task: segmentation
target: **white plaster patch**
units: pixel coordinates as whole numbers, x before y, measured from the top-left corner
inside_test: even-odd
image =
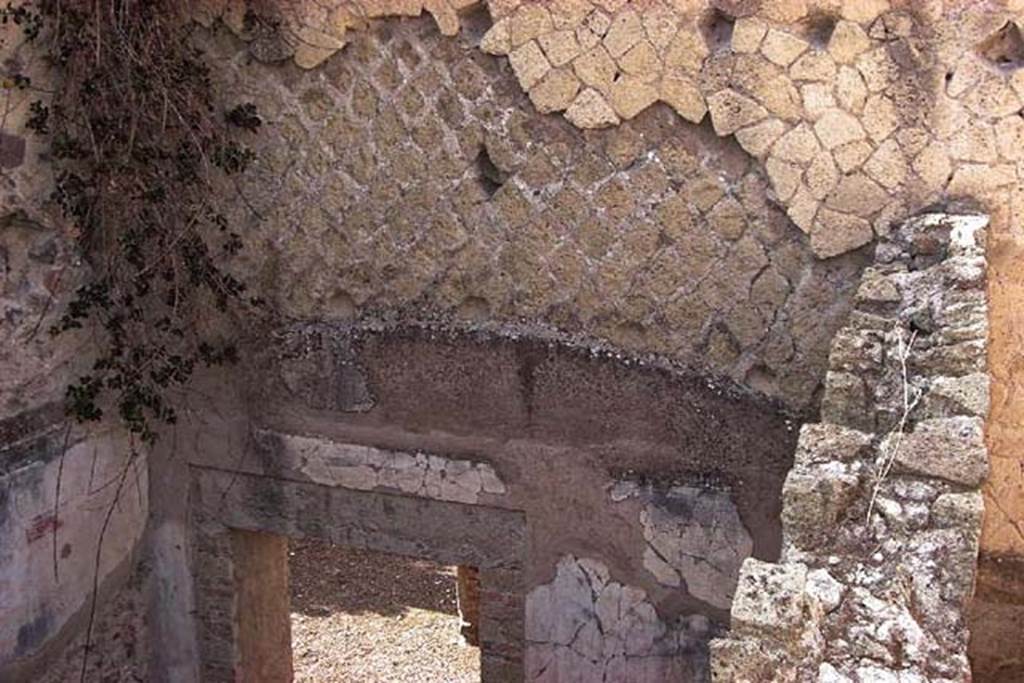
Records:
[[[716,607],[728,609],[732,602],[741,564],[753,552],[752,540],[728,494],[691,487],[674,487],[664,494],[629,482],[620,482],[612,488],[611,497],[614,502],[635,496],[647,503],[639,514],[646,543],[643,559],[644,566],[660,584],[675,587],[684,584],[691,595]]]
[[[706,637],[709,626],[705,617],[695,616],[671,626],[663,623],[642,589],[612,581],[606,566],[596,560],[576,558],[570,555],[560,559],[554,580],[531,589],[526,599],[526,680],[550,682],[576,680],[582,681],[687,680],[691,672],[685,655],[696,640]]]
[[[358,490],[394,489],[407,494],[440,500],[476,504],[481,493],[504,495],[508,490],[491,465],[460,459],[452,459],[420,452],[412,453],[380,449],[363,445],[340,443],[318,438],[263,431],[262,434],[279,443],[286,459],[294,461],[294,466],[316,483],[342,486]]]

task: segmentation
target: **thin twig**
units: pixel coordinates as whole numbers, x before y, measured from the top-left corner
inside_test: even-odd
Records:
[[[902,328],[896,327],[897,341],[897,352],[901,367],[903,402],[902,413],[898,422],[887,435],[884,443],[889,444],[888,452],[883,453],[881,470],[877,476],[869,503],[865,523],[866,527],[870,526],[871,518],[881,486],[889,475],[899,451],[910,415],[920,400],[922,392],[909,384],[907,362],[917,335],[917,331],[912,332],[909,340],[905,345]],[[911,399],[911,389],[915,394]]]

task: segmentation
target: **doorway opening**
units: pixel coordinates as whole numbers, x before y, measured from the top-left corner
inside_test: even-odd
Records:
[[[292,658],[295,681],[415,681],[419,683],[475,683],[480,681],[480,656],[478,634],[479,585],[475,568],[440,565],[432,561],[346,547],[315,539],[290,539],[288,553]]]

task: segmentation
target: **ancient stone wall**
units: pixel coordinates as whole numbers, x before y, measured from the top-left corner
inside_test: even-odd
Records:
[[[964,611],[974,575],[980,484],[986,478],[974,668],[996,680],[1020,671],[1021,559],[1024,552],[1024,469],[1020,468],[1019,313],[1024,79],[1020,2],[841,0],[664,1],[352,0],[250,4],[242,0],[205,0],[194,5],[224,104],[254,101],[266,123],[255,138],[259,168],[240,186],[249,257],[241,272],[291,324],[235,376],[205,378],[228,407],[191,416],[177,460],[160,461],[151,536],[150,628],[163,647],[154,653],[149,676],[194,677],[201,656],[192,621],[193,591],[230,564],[230,544],[213,547],[210,573],[187,556],[190,477],[184,463],[339,487],[368,496],[409,496],[468,506],[505,500],[528,515],[529,556],[520,597],[505,617],[523,628],[526,672],[552,681],[579,669],[609,678],[705,670],[708,638],[722,634],[731,607],[734,634],[715,645],[720,677],[804,675],[834,680],[967,677]],[[86,276],[46,202],[49,168],[23,127],[30,95],[5,87],[0,152],[0,263],[3,267],[0,390],[5,507],[1,579],[52,574],[53,540],[74,529],[69,563],[79,563],[98,522],[86,473],[123,462],[104,436],[75,437],[65,459],[54,404],[86,356],[72,337],[54,345],[44,333],[64,294]],[[53,614],[19,604],[0,653],[0,667],[19,666],[81,633],[75,606],[91,588],[63,581],[37,588]],[[989,216],[989,311],[965,232],[903,219],[931,205],[979,205]],[[135,511],[117,508],[117,555],[100,563],[105,576],[131,556],[147,495]],[[990,473],[979,438],[988,407],[986,349],[991,367]],[[906,385],[922,393],[900,429],[904,397],[900,338],[908,361]],[[589,545],[583,532],[599,521],[615,531],[606,546]],[[44,80],[19,46],[3,56]],[[71,487],[54,505],[55,473],[62,465]],[[529,613],[551,604],[569,606],[550,621]],[[60,506],[91,512],[62,528]],[[876,491],[873,476],[891,456],[893,469]],[[566,506],[551,503],[553,492],[577,492]],[[785,611],[764,602],[765,593],[788,601]]]
[[[980,487],[990,471],[982,427],[989,403],[989,381],[986,373],[987,309],[985,297],[984,216],[927,214],[904,223],[879,245],[876,265],[867,270],[857,295],[857,309],[833,342],[821,423],[802,427],[795,464],[784,485],[784,545],[780,565],[747,560],[741,573],[729,638],[713,642],[714,679],[725,682],[786,681],[971,680],[965,611],[972,596],[983,508]]]
[[[380,23],[354,36],[354,42],[315,71],[302,72],[292,65],[253,65],[228,35],[218,37],[218,86],[227,102],[256,101],[269,123],[259,137],[260,169],[242,190],[260,217],[249,219],[250,279],[287,314],[306,317],[428,319],[469,327],[487,323],[516,323],[604,341],[633,353],[656,353],[750,385],[799,409],[811,409],[821,378],[828,341],[845,316],[863,256],[818,261],[801,233],[770,196],[769,180],[737,143],[718,138],[710,127],[682,123],[669,107],[658,105],[616,128],[586,133],[533,107],[505,60],[481,53],[470,34],[445,39],[427,19]]]

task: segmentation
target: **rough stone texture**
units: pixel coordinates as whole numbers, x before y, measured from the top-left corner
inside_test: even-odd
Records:
[[[657,492],[651,487],[642,488],[632,483],[624,482],[613,487],[612,500],[619,501],[633,496],[646,501],[640,513],[646,547],[643,556],[644,566],[662,584],[676,587],[683,586],[694,597],[721,609],[728,609],[731,603],[741,562],[752,554],[753,546],[749,533],[742,523],[732,500],[726,493],[687,487],[674,487],[665,492]]]
[[[966,268],[968,263],[984,272],[984,216],[927,214],[898,225],[878,248],[875,266],[868,270],[857,297],[857,308],[833,343],[821,424],[803,426],[794,467],[784,487],[782,562],[776,566],[750,559],[744,563],[732,609],[732,633],[711,645],[714,681],[792,681],[969,680],[967,612],[974,585],[982,517],[981,486],[989,459],[982,435],[982,417],[987,405],[984,371],[988,330],[983,275]],[[951,377],[965,378],[961,400],[949,401]],[[850,377],[862,382],[860,393],[849,391]]]
[[[703,618],[682,619],[672,624],[663,623],[643,590],[612,580],[607,567],[599,561],[566,556],[558,564],[554,579],[549,583],[537,586],[526,595],[526,680],[552,682],[573,680],[590,681],[637,681],[702,680],[706,678],[706,639],[710,624]]]
[[[338,444],[315,438],[284,434],[277,434],[260,430],[254,436],[260,450],[276,460],[280,468],[292,466],[301,474],[318,483],[360,490],[391,490],[421,497],[465,503],[477,503],[481,493],[498,495],[506,493],[506,487],[490,465],[423,453],[405,453],[349,444]]]
[[[255,98],[269,120],[259,138],[259,168],[244,191],[264,219],[251,222],[246,279],[289,315],[347,319],[379,316],[481,322],[527,321],[607,341],[627,351],[663,355],[742,382],[802,410],[814,401],[830,339],[845,314],[864,254],[818,263],[802,232],[772,201],[769,182],[736,142],[718,139],[708,125],[686,126],[665,105],[657,105],[610,130],[583,133],[562,119],[538,114],[504,61],[480,53],[467,36],[444,39],[427,20],[375,24],[372,30],[355,33],[347,49],[313,72],[243,63],[236,44],[223,37],[212,47],[219,60],[218,87],[227,100]],[[575,71],[583,82],[569,113],[619,122],[615,107],[593,98],[595,74]],[[540,82],[571,78],[557,68]],[[313,390],[329,402],[332,391]]]

